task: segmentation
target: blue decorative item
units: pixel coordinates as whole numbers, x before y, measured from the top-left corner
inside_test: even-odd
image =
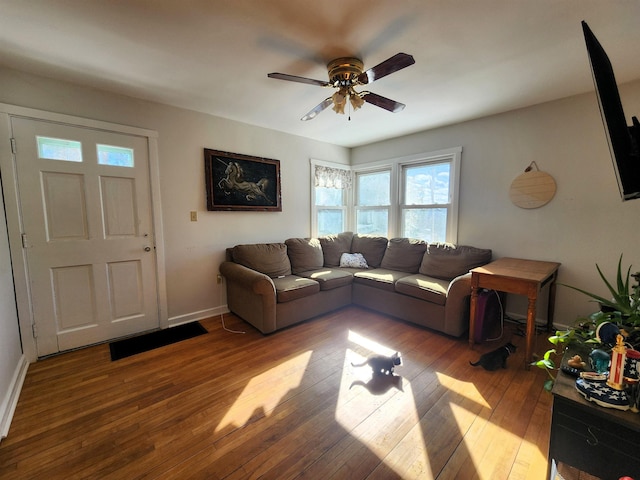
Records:
[[[617,336],[620,334],[620,330],[618,326],[611,322],[602,322],[596,329],[596,337],[601,343],[606,344],[615,344]]]
[[[592,370],[598,373],[603,373],[608,372],[609,369],[610,355],[606,352],[600,349],[594,349],[589,355],[590,363]]]
[[[600,406],[608,408],[612,408],[620,410],[628,410],[630,406],[629,398],[624,390],[617,390],[608,386],[605,381],[597,381],[580,378],[576,380],[576,388],[587,400],[595,403]]]

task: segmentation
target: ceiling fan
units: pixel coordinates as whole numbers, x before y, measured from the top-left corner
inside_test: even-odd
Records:
[[[327,65],[329,81],[325,81],[280,73],[269,73],[267,77],[283,80],[309,84],[324,87],[331,87],[337,90],[334,94],[323,101],[300,119],[304,121],[312,119],[333,103],[333,110],[337,113],[344,114],[344,109],[348,99],[354,111],[358,109],[366,102],[394,113],[401,111],[406,105],[368,91],[357,92],[354,87],[368,84],[411,65],[415,63],[413,56],[403,53],[399,53],[363,72],[363,61],[354,57],[343,57],[332,60]]]

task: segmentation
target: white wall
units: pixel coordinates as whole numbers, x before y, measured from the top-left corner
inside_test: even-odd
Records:
[[[170,322],[179,322],[222,311],[225,304],[224,285],[216,285],[216,276],[226,248],[239,243],[282,241],[289,237],[310,235],[310,158],[345,163],[350,162],[348,149],[190,111],[133,99],[0,68],[0,102],[4,103],[139,127],[157,131],[160,164],[162,215],[165,248],[168,313]],[[282,212],[210,212],[206,210],[203,147],[281,160]],[[198,222],[190,222],[191,210],[198,211]]]
[[[634,265],[633,271],[640,271],[640,252],[638,237],[640,230],[640,200],[621,202],[595,94],[587,94],[395,139],[354,149],[351,157],[354,164],[462,145],[461,178],[458,243],[493,249],[495,258],[507,256],[561,262],[558,281],[609,296],[596,271],[595,263],[599,264],[607,276],[613,277],[619,256],[624,253],[623,266]],[[508,192],[510,184],[533,160],[541,170],[551,173],[557,184],[557,193],[550,203],[538,209],[528,210],[518,208],[509,201]],[[557,293],[555,322],[571,325],[578,316],[590,314],[596,307],[585,296],[559,285]],[[640,116],[640,81],[620,87],[622,100],[629,125],[631,115]],[[510,296],[507,309],[517,314],[526,314],[526,299]]]

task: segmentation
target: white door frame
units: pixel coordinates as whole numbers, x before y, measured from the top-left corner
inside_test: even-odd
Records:
[[[26,254],[22,246],[22,236],[23,230],[19,199],[15,160],[11,144],[11,117],[23,117],[35,120],[51,121],[65,124],[140,136],[147,138],[149,153],[149,173],[151,192],[153,226],[156,251],[156,261],[159,323],[161,329],[169,326],[168,317],[165,272],[164,249],[160,194],[159,160],[157,140],[158,133],[150,130],[33,109],[0,103],[0,122],[5,126],[0,128],[0,132],[4,131],[4,135],[0,134],[0,168],[6,213],[19,323],[24,355],[29,362],[35,362],[37,358],[37,350],[33,330],[34,321],[31,306],[27,269]]]

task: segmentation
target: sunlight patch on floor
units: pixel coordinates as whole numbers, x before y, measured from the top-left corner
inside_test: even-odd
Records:
[[[490,409],[491,407],[472,382],[468,382],[457,379],[441,373],[437,371],[436,375],[440,384],[445,387],[450,391],[471,401],[482,406],[482,407]]]
[[[282,400],[289,392],[299,386],[312,355],[313,351],[307,351],[253,378],[249,381],[241,394],[228,411],[216,429],[216,433],[229,425],[240,426],[246,424],[256,411],[263,411],[265,416],[270,416]]]
[[[432,478],[430,465],[423,436],[420,428],[418,415],[410,382],[401,377],[401,366],[393,376],[381,375],[374,376],[369,366],[356,366],[372,355],[391,356],[396,350],[350,330],[348,338],[354,347],[346,350],[342,376],[335,416],[337,422],[355,438],[376,455],[401,478]]]

